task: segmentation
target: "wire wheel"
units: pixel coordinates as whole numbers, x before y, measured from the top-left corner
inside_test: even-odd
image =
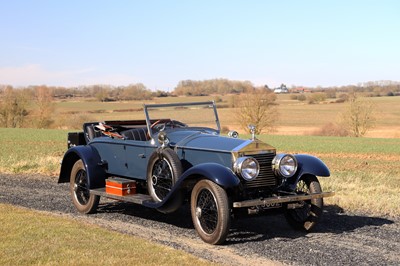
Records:
[[[149,159],[147,174],[147,185],[148,191],[153,200],[157,202],[161,202],[169,193],[182,173],[182,166],[180,161],[177,155],[173,150],[169,148],[164,148],[166,149],[161,149],[154,152]],[[176,200],[176,206],[181,204],[181,200]]]
[[[293,228],[303,230],[309,231],[314,228],[320,218],[322,214],[323,204],[323,199],[322,198],[318,199],[315,199],[304,201],[299,202],[301,206],[294,209],[290,209],[286,210],[285,215],[288,222]],[[299,195],[307,195],[313,193],[321,193],[322,191],[320,184],[318,180],[315,176],[310,175],[306,175],[301,178],[298,183],[295,192]]]
[[[208,234],[212,234],[216,230],[218,221],[218,209],[215,198],[211,192],[207,189],[202,189],[199,193],[197,203],[196,212],[196,216],[201,227],[204,232]]]
[[[230,222],[230,211],[228,198],[225,190],[216,184],[209,180],[200,180],[195,186],[192,191],[191,198],[191,213],[194,226],[198,234],[206,243],[213,244],[220,244],[224,242],[229,232]]]
[[[90,196],[90,192],[87,186],[87,178],[86,171],[81,169],[77,172],[75,179],[74,186],[74,194],[75,198],[81,205],[85,205],[89,202]]]
[[[174,182],[173,181],[174,176],[173,175],[172,168],[168,161],[164,158],[157,160],[154,164],[154,165],[151,178],[151,188],[158,201],[162,201],[171,190]]]
[[[72,200],[74,205],[79,212],[89,214],[87,213],[92,213],[96,211],[100,198],[99,196],[91,194],[89,187],[89,182],[86,169],[82,161],[83,160],[78,160],[73,166],[71,171],[70,182],[70,191]]]

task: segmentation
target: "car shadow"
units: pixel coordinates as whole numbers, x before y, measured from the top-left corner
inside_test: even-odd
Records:
[[[225,244],[228,245],[250,242],[258,242],[276,238],[283,240],[289,240],[304,237],[310,233],[296,230],[289,226],[283,214],[281,213],[273,213],[273,214],[242,217],[237,219],[232,220],[230,232]],[[110,201],[99,205],[98,213],[102,214],[111,213],[118,213],[129,216],[134,220],[135,217],[167,224],[180,228],[194,230],[190,212],[189,204],[184,204],[180,209],[173,213],[169,214],[163,214],[154,209],[147,208],[139,205],[124,202]],[[344,213],[343,209],[335,205],[329,205],[324,207],[323,217],[312,233],[323,233],[340,234],[346,232],[350,232],[368,226],[381,226],[394,223],[394,221],[386,218],[374,217],[363,215],[350,214]]]
[[[343,209],[336,205],[329,205],[324,207],[324,212],[321,220],[311,233],[303,231],[296,230],[289,226],[283,214],[263,216],[251,217],[235,220],[231,226],[231,230],[227,240],[226,244],[234,244],[253,241],[254,242],[277,238],[284,240],[289,240],[304,237],[309,234],[322,233],[340,234],[346,232],[351,232],[367,226],[381,226],[394,223],[394,221],[386,218],[366,216],[367,215],[346,214]]]
[[[181,228],[186,229],[194,229],[191,217],[189,204],[185,204],[180,208],[176,211],[172,213],[166,214],[160,212],[155,209],[148,208],[143,206],[127,202],[109,201],[98,206],[97,213],[118,213],[129,216],[133,218],[137,217],[138,218],[155,221],[167,224]]]

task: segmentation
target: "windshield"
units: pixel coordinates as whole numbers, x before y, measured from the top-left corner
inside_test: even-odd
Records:
[[[219,131],[220,127],[216,110],[214,102],[210,102],[188,103],[161,104],[157,104],[145,105],[145,110],[147,122],[149,124],[170,124],[172,120],[173,126],[182,128],[187,127],[204,127],[213,129]]]

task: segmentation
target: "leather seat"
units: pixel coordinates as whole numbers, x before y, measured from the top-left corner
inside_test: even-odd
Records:
[[[120,133],[124,138],[125,139],[131,140],[146,141],[148,140],[147,128],[134,128],[124,131],[120,132]]]
[[[101,131],[95,129],[93,124],[89,124],[89,123],[84,125],[85,138],[87,142],[87,143],[97,137],[100,137],[104,135],[101,132]]]

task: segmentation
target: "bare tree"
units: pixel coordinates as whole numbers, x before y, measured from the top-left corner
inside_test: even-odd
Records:
[[[55,108],[54,106],[52,93],[51,89],[46,86],[40,86],[35,88],[35,102],[37,106],[37,108],[35,112],[36,119],[35,120],[36,124],[35,122],[37,128],[49,128],[52,123],[53,123],[52,116],[53,112]]]
[[[250,124],[256,126],[255,134],[260,134],[263,132],[268,132],[273,131],[275,123],[277,120],[278,114],[275,101],[277,96],[269,90],[265,89],[255,89],[254,92],[241,95],[238,102],[237,115],[238,120],[241,126],[245,131],[250,133],[248,126]]]
[[[25,118],[28,114],[27,108],[28,102],[28,98],[26,93],[22,90],[14,90],[11,86],[7,86],[4,90],[1,97],[0,102],[0,127],[7,127],[12,128],[21,127],[23,123]]]
[[[342,125],[350,132],[352,136],[357,137],[361,137],[365,135],[369,129],[370,129],[375,125],[376,119],[375,111],[375,107],[371,101],[359,98],[354,92],[349,99],[349,104],[346,110],[342,114]]]

